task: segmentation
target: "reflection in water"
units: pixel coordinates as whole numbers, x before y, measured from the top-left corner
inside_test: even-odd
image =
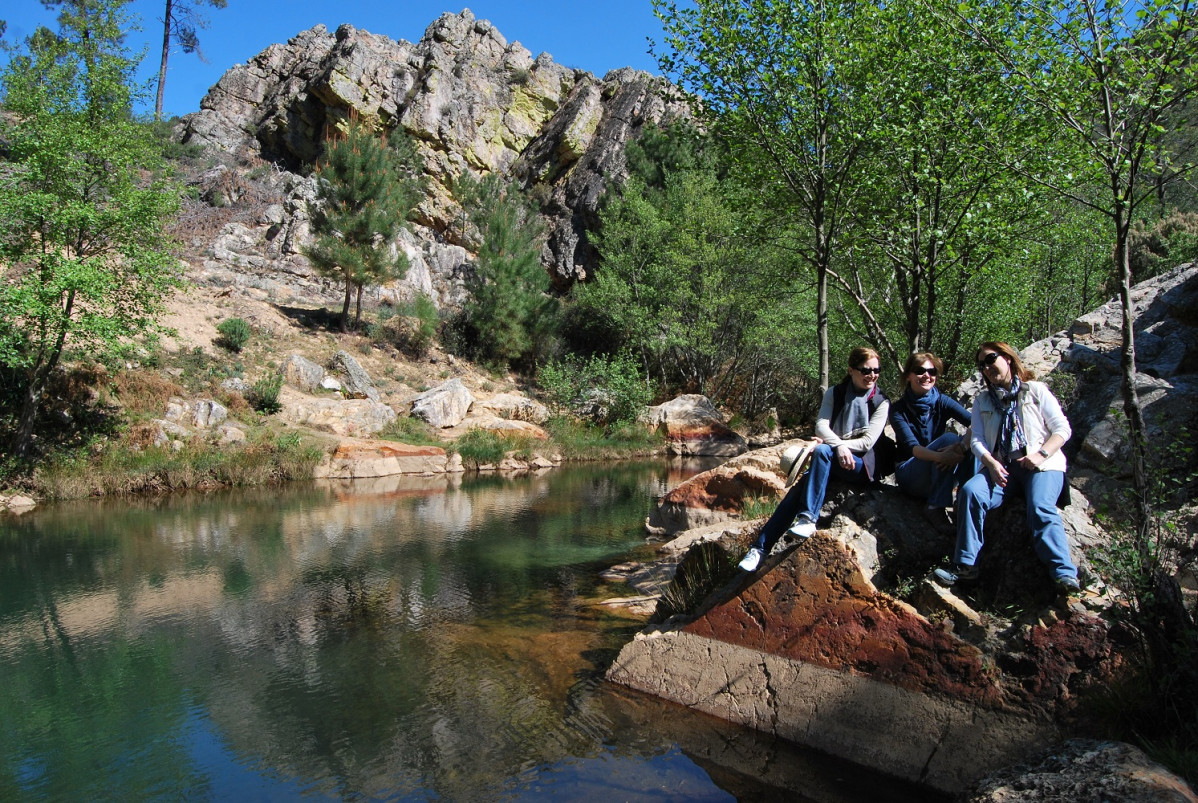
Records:
[[[650,502],[682,478],[662,464],[629,464],[616,467],[571,469],[518,478],[420,478],[59,506],[0,522],[0,767],[0,799],[186,798],[193,799],[295,798],[506,799],[767,799],[779,791],[725,762],[730,744],[765,768],[772,763],[800,767],[807,787],[820,772],[801,760],[780,762],[772,741],[669,705],[614,691],[601,680],[603,667],[640,625],[593,603],[626,590],[602,586],[598,570],[644,549],[641,525]],[[830,800],[859,799],[854,789],[820,777]]]

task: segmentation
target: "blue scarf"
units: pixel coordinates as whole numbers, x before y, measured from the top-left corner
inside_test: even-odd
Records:
[[[926,446],[938,435],[935,431],[936,419],[933,413],[937,406],[940,398],[940,392],[933,386],[928,392],[922,395],[917,395],[909,387],[904,393],[904,404],[911,414],[912,432],[920,446]]]
[[[1021,383],[1018,377],[1013,377],[1010,390],[1004,390],[995,386],[987,378],[986,382],[990,398],[995,408],[1002,416],[995,447],[995,456],[1001,463],[1006,464],[1013,458],[1021,457],[1026,453],[1027,441],[1018,414],[1018,395],[1021,388]]]

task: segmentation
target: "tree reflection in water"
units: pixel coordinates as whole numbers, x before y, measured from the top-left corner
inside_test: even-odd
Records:
[[[856,786],[839,789],[799,751],[783,763],[773,741],[715,720],[613,689],[601,680],[604,667],[641,624],[593,603],[627,590],[603,585],[598,571],[646,549],[641,524],[653,499],[681,479],[661,462],[567,469],[517,478],[417,478],[56,506],[0,523],[0,718],[0,799],[367,797],[464,800],[505,798],[694,799],[767,798],[779,791],[757,779],[771,761],[799,768],[803,784],[824,783],[834,800],[864,799]],[[746,763],[744,772],[728,761],[730,744]],[[857,786],[869,779],[856,768],[849,774]]]

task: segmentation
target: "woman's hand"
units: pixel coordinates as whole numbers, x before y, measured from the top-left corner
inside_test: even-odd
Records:
[[[986,461],[986,468],[993,482],[1000,487],[1005,488],[1008,480],[1008,471],[1002,464],[991,456]]]
[[[1026,469],[1033,471],[1037,470],[1038,466],[1043,463],[1046,458],[1038,451],[1029,454],[1019,459],[1019,464]]]
[[[854,466],[855,462],[853,453],[848,446],[841,444],[836,449],[837,460],[840,466],[847,470],[851,470]]]
[[[949,468],[954,467],[960,463],[964,456],[963,451],[955,444],[940,449],[933,453],[937,455],[935,461],[940,467]]]

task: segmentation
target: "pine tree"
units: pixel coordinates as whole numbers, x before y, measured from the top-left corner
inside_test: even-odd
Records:
[[[320,209],[314,217],[315,243],[304,252],[322,274],[345,281],[345,295],[341,318],[342,331],[349,330],[349,308],[355,289],[357,298],[353,329],[360,323],[362,290],[367,283],[380,283],[404,277],[408,265],[406,256],[394,247],[392,241],[407,221],[423,193],[423,181],[419,174],[415,149],[402,135],[393,135],[391,142],[385,142],[359,120],[350,120],[344,132],[329,138],[325,159],[318,168]]]
[[[547,295],[548,276],[539,259],[545,231],[539,217],[520,191],[493,173],[478,181],[465,173],[455,184],[454,191],[465,212],[467,230],[464,238],[477,254],[476,270],[467,280],[470,298],[465,307],[466,318],[475,336],[477,350],[483,360],[496,364],[507,365],[522,359],[535,359],[543,350],[553,327],[556,300]]]

